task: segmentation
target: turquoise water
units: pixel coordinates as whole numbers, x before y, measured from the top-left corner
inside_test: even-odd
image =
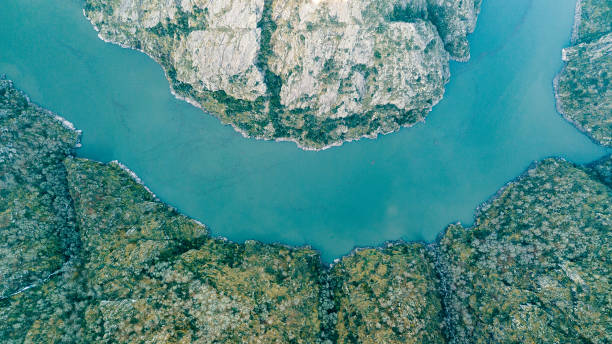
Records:
[[[102,42],[81,13],[79,0],[1,0],[0,5],[0,69],[39,104],[63,116],[83,130],[81,156],[102,161],[119,160],[131,168],[164,201],[210,226],[213,233],[238,241],[249,239],[301,245],[308,244],[319,250],[327,261],[350,251],[354,246],[373,245],[389,240],[431,240],[451,222],[472,223],[475,209],[507,182],[523,172],[532,161],[558,155],[581,164],[602,156],[606,151],[581,134],[556,114],[551,81],[561,67],[560,50],[569,43],[575,0],[485,0],[476,32],[471,37],[472,59],[468,64],[452,63],[452,77],[444,100],[437,106],[424,123],[375,140],[362,140],[320,152],[304,152],[291,143],[266,142],[246,139],[211,116],[171,96],[161,68],[144,54]]]

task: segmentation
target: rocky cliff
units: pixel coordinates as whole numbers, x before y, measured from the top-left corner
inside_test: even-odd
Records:
[[[430,110],[442,97],[449,75],[449,58],[464,60],[470,58],[466,35],[474,30],[481,0],[391,0],[357,1],[335,0],[242,0],[220,1],[190,0],[86,0],[84,12],[99,31],[102,39],[144,51],[157,60],[163,67],[175,93],[232,125],[245,135],[259,138],[296,141],[302,148],[319,149],[362,137],[391,132],[422,120]]]

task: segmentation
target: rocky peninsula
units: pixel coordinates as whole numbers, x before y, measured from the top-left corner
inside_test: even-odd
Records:
[[[98,31],[102,39],[145,52],[161,64],[176,96],[204,109],[247,136],[256,138],[294,141],[303,149],[321,149],[348,141],[394,131],[421,121],[441,98],[449,78],[449,59],[466,60],[470,57],[466,35],[474,30],[481,0],[449,1],[436,0],[394,1],[294,0],[290,1],[262,0],[253,1],[235,0],[219,2],[187,0],[182,1],[86,0],[84,12]]]

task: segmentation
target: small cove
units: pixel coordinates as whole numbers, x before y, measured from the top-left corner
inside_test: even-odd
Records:
[[[364,139],[320,152],[306,152],[287,142],[278,143],[245,139],[228,126],[222,126],[217,119],[171,96],[161,67],[144,54],[102,42],[80,11],[81,1],[6,0],[0,3],[0,73],[5,73],[37,103],[72,121],[83,133],[80,156],[106,162],[117,159],[134,171],[163,201],[210,226],[213,233],[237,241],[249,239],[298,245],[313,245],[327,261],[349,252],[355,246],[377,245],[387,240],[431,240],[450,223],[459,221],[468,226],[478,205],[492,196],[503,185],[523,172],[535,160],[557,155],[577,163],[589,162],[607,153],[556,114],[551,81],[561,67],[560,50],[569,44],[575,0],[504,1],[485,0],[475,33],[470,38],[473,58],[467,63],[451,63],[452,76],[443,101],[435,107],[426,122],[374,140]]]

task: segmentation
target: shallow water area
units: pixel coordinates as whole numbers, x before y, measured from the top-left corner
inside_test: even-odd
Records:
[[[143,53],[102,42],[81,11],[81,1],[5,0],[0,3],[0,73],[5,73],[36,102],[69,120],[84,133],[78,155],[101,161],[119,160],[133,170],[160,199],[211,227],[212,233],[237,241],[249,239],[298,245],[313,245],[327,262],[350,251],[355,246],[377,245],[387,240],[432,240],[450,223],[458,221],[470,225],[476,208],[507,182],[519,175],[535,160],[557,155],[578,163],[591,161],[607,153],[566,122],[556,113],[551,82],[561,67],[561,49],[569,44],[575,5],[575,0],[485,0],[475,33],[470,38],[473,58],[467,63],[451,63],[452,76],[443,100],[422,124],[373,140],[366,139],[318,152],[302,151],[290,142],[268,142],[245,138],[211,116],[171,95],[161,67]]]

